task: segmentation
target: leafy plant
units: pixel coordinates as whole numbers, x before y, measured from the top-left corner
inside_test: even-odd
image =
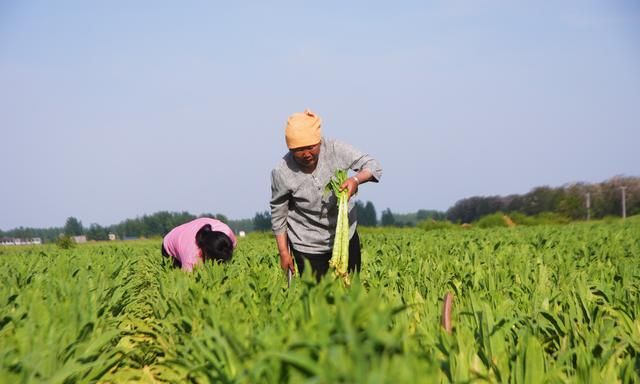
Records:
[[[338,169],[325,188],[325,194],[332,193],[337,197],[338,213],[337,222],[335,231],[335,235],[331,258],[329,264],[334,270],[335,276],[343,278],[345,284],[350,285],[350,280],[348,274],[349,242],[349,234],[348,201],[349,195],[347,189],[341,190],[341,185],[348,179],[347,170]]]
[[[73,248],[76,244],[72,237],[68,235],[62,235],[56,240],[56,244],[59,248],[64,249],[69,249]]]
[[[511,229],[426,231],[416,228],[361,228],[363,270],[347,290],[341,279],[324,279],[318,284],[308,271],[287,290],[278,261],[272,234],[252,233],[238,240],[233,261],[224,265],[205,264],[188,273],[162,263],[158,240],[80,244],[70,253],[54,245],[1,247],[0,284],[0,382],[15,383],[44,382],[182,382],[285,383],[390,382],[399,383],[466,382],[639,383],[638,356],[640,349],[640,267],[639,216],[607,223],[596,220],[564,226],[517,226]],[[440,326],[444,292],[453,292],[450,334]]]

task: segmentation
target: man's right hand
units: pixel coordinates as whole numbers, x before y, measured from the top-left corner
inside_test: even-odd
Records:
[[[280,257],[280,261],[281,267],[284,271],[291,270],[294,274],[295,270],[295,264],[292,256],[290,251],[286,232],[275,235],[276,240]]]
[[[293,258],[290,254],[286,254],[284,255],[280,255],[280,262],[282,270],[286,272],[291,269],[292,273],[295,273],[295,264]]]

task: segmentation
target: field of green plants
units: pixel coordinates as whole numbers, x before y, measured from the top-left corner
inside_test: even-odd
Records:
[[[279,267],[275,242],[270,234],[252,234],[240,240],[233,261],[226,265],[210,265],[186,274],[161,261],[158,240],[87,244],[64,250],[53,245],[0,248],[0,383],[146,382],[299,383],[436,383],[440,382],[589,383],[640,383],[640,218],[634,217],[625,221],[581,223],[567,225],[466,230],[360,229],[363,246],[363,270],[346,289],[340,280],[326,278],[317,285],[310,275],[294,279],[290,289]],[[451,335],[439,326],[444,293],[454,293]]]

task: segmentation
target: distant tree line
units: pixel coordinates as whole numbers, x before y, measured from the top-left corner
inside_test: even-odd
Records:
[[[380,221],[380,226],[411,227],[425,221],[449,221],[455,223],[469,223],[476,222],[480,219],[500,212],[528,216],[534,216],[547,213],[554,214],[556,219],[560,217],[570,220],[600,219],[609,216],[622,216],[622,196],[624,191],[626,215],[630,216],[640,214],[640,178],[618,176],[600,183],[591,184],[585,183],[573,183],[555,188],[544,186],[534,188],[530,192],[523,195],[516,194],[505,196],[475,196],[459,200],[445,212],[430,210],[420,210],[415,213],[402,214],[393,212],[388,208],[382,211]],[[587,208],[587,199],[589,204]]]
[[[542,213],[553,213],[571,220],[582,220],[588,217],[596,219],[611,216],[620,216],[622,211],[622,192],[624,188],[626,211],[627,216],[640,214],[640,178],[619,176],[597,184],[577,183],[569,184],[556,188],[545,186],[537,187],[524,195],[492,196],[475,196],[459,200],[445,212],[433,210],[420,210],[414,213],[394,213],[388,208],[382,211],[379,220],[374,204],[370,202],[355,201],[359,226],[369,227],[382,226],[412,227],[426,221],[449,221],[455,223],[470,223],[498,212],[515,213],[533,217]],[[39,237],[45,242],[56,241],[61,235],[74,236],[85,235],[88,240],[107,240],[110,233],[114,234],[120,239],[163,236],[173,228],[198,217],[211,217],[216,218],[228,224],[234,232],[271,231],[271,215],[269,211],[257,212],[252,219],[230,220],[225,215],[205,213],[197,216],[187,212],[174,212],[162,211],[132,219],[127,219],[117,224],[104,227],[94,222],[85,228],[80,221],[74,217],[69,217],[64,226],[44,229],[20,227],[9,231],[0,231],[0,238],[5,237],[28,238]]]
[[[608,216],[622,216],[622,198],[624,189],[626,216],[640,214],[640,177],[615,177],[609,180],[597,184],[574,183],[555,188],[545,186],[533,188],[529,193],[521,195],[469,197],[458,201],[446,211],[446,219],[458,223],[470,223],[476,221],[482,217],[498,212],[517,212],[528,216],[532,216],[547,212],[558,214],[572,220],[584,220],[588,217],[596,219]]]
[[[269,211],[257,212],[253,218],[237,220],[229,219],[223,214],[204,213],[197,216],[188,212],[176,212],[160,211],[152,214],[125,220],[116,225],[104,226],[92,222],[87,228],[76,217],[69,217],[63,227],[55,227],[43,229],[21,227],[7,231],[0,231],[0,238],[4,237],[27,238],[39,237],[45,242],[53,242],[62,236],[86,236],[88,240],[100,241],[109,239],[109,234],[113,234],[120,239],[126,239],[163,236],[175,227],[199,217],[211,217],[216,218],[228,224],[235,233],[257,231],[271,231],[271,215]],[[373,203],[369,201],[365,204],[357,200],[355,206],[358,211],[359,223],[364,226],[377,226],[377,215]]]
[[[0,238],[18,238],[22,239],[41,238],[43,242],[48,242],[55,241],[58,237],[61,232],[62,228],[57,227],[47,228],[37,228],[23,227],[19,227],[14,229],[6,231],[0,230]]]
[[[254,224],[252,219],[232,220],[223,214],[204,213],[199,215],[195,215],[188,212],[172,212],[162,211],[150,215],[146,215],[133,219],[128,219],[116,225],[106,228],[108,232],[114,233],[121,239],[144,237],[164,236],[172,229],[177,226],[200,217],[208,217],[215,218],[226,223],[236,233],[243,231],[247,232],[253,230]],[[105,230],[96,224],[92,224],[99,229]],[[92,237],[87,233],[89,240]]]
[[[21,227],[7,231],[0,231],[0,237],[30,238],[39,237],[45,242],[54,242],[61,236],[86,236],[88,240],[108,240],[109,234],[113,234],[120,239],[127,239],[145,237],[163,236],[175,227],[199,217],[213,217],[225,222],[236,232],[253,230],[254,224],[252,219],[236,220],[229,220],[225,215],[205,213],[197,216],[187,212],[175,212],[161,211],[150,215],[146,215],[132,219],[126,219],[118,224],[107,226],[102,226],[96,223],[92,223],[87,227],[83,226],[82,222],[74,217],[69,217],[63,227],[55,227],[43,229]]]
[[[394,213],[388,208],[382,212],[380,223],[383,226],[408,227],[412,227],[425,220],[435,220],[437,221],[446,219],[446,213],[441,211],[421,209],[414,213]]]

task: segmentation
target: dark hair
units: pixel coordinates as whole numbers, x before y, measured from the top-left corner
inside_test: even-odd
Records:
[[[233,246],[230,238],[222,232],[218,231],[212,231],[212,228],[210,224],[205,224],[196,234],[196,245],[202,250],[204,261],[211,260],[222,262],[226,262],[232,258]]]

